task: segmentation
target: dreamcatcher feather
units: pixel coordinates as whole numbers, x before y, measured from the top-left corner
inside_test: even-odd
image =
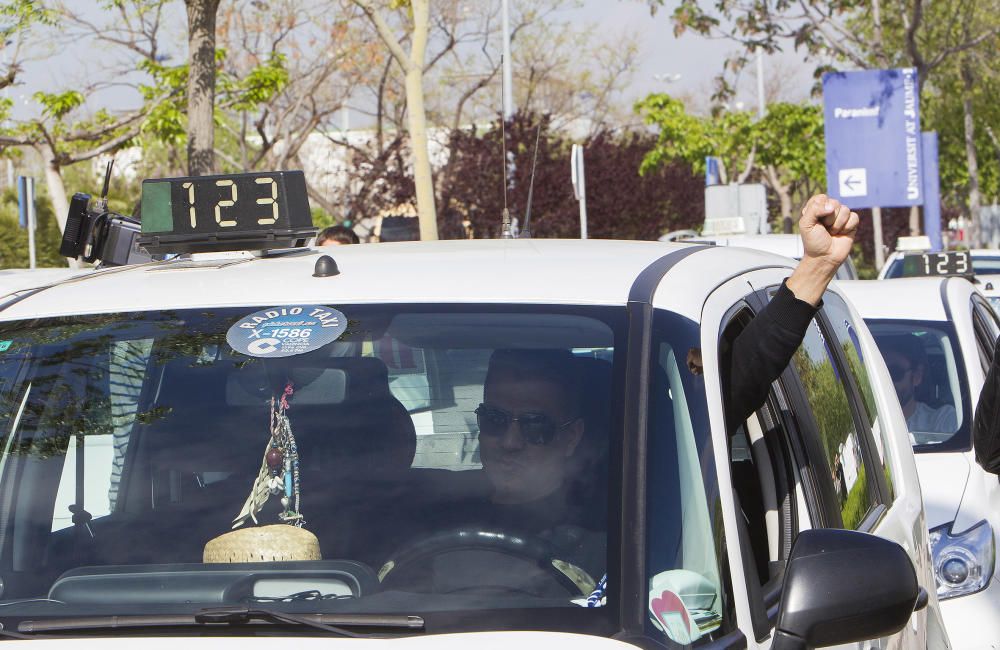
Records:
[[[271,439],[266,447],[260,470],[252,486],[250,493],[239,514],[233,521],[233,529],[238,528],[250,520],[257,524],[257,516],[272,495],[276,496],[281,494],[282,512],[279,517],[283,522],[300,526],[305,523],[299,508],[300,502],[299,461],[296,442],[286,412],[289,407],[287,399],[293,392],[293,385],[289,382],[279,400],[271,399],[270,418]]]

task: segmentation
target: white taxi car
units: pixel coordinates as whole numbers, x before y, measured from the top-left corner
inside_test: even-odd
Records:
[[[828,291],[799,351],[755,414],[728,433],[719,352],[763,308],[794,262],[749,250],[642,242],[501,240],[367,245],[264,252],[194,252],[170,260],[113,268],[0,299],[0,636],[57,639],[49,644],[164,642],[265,648],[294,638],[371,637],[394,647],[620,647],[789,648],[947,647],[938,607],[917,473],[900,407],[869,331],[835,286]],[[213,183],[233,196],[233,210],[215,208],[216,222],[287,224],[285,203],[270,218],[267,192],[280,196],[284,188],[267,176],[165,180],[143,200],[143,226],[153,247],[270,246],[250,229],[228,239],[186,197]],[[551,400],[546,388],[518,374],[528,367],[556,374],[576,391],[555,398],[570,417],[555,419],[539,408],[509,413],[483,395],[502,359],[524,399]],[[490,471],[520,478],[509,491],[560,477],[554,497],[520,505],[489,498]],[[495,454],[503,445],[519,445],[538,465]]]
[[[930,529],[937,590],[950,638],[956,648],[993,648],[1000,638],[1000,587],[996,574],[996,531],[1000,529],[1000,484],[995,476],[984,471],[975,461],[971,438],[973,414],[1000,332],[1000,320],[973,283],[962,277],[928,277],[869,282],[841,283],[841,287],[865,319],[880,348],[907,415]]]
[[[770,234],[749,234],[719,235],[708,237],[695,234],[688,238],[681,240],[690,243],[705,243],[718,246],[735,246],[782,255],[798,260],[802,258],[804,251],[801,237],[796,234],[772,233]],[[858,280],[858,273],[852,260],[849,256],[837,271],[836,278],[840,280]],[[662,237],[660,241],[668,241]]]

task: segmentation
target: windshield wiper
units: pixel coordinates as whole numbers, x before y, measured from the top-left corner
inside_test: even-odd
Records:
[[[342,636],[355,638],[368,636],[345,629],[349,627],[359,627],[377,630],[422,630],[426,627],[422,617],[406,615],[356,614],[295,614],[257,607],[237,606],[205,608],[191,615],[132,615],[67,617],[19,622],[18,631],[24,633],[152,627],[173,627],[211,625],[242,625],[263,622],[306,626]]]

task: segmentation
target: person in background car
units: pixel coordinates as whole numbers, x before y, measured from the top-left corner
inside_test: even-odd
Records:
[[[953,405],[947,404],[934,408],[917,398],[918,391],[928,377],[928,368],[926,351],[920,338],[912,334],[884,336],[878,342],[907,421],[910,432],[954,433],[957,427],[957,415]]]
[[[330,246],[352,244],[359,244],[360,240],[358,236],[353,230],[342,225],[336,225],[325,228],[318,233],[316,239],[316,246]]]

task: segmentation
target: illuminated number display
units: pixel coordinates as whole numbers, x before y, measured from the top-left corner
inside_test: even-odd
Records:
[[[270,232],[311,226],[304,176],[299,170],[150,180],[144,181],[141,214],[143,236],[170,236],[201,235],[231,233]]]
[[[906,255],[903,260],[903,277],[924,276],[957,276],[968,275],[973,272],[969,254],[965,251],[952,251],[936,253],[925,253]]]

